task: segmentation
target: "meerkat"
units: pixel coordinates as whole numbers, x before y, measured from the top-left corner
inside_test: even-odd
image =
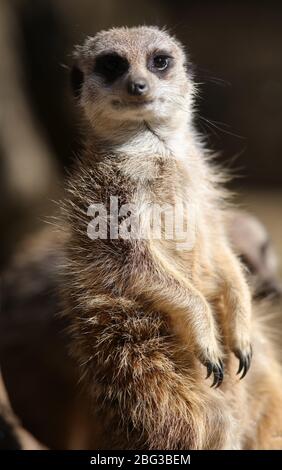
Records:
[[[225,206],[223,189],[193,126],[193,102],[195,87],[182,45],[166,32],[155,27],[134,27],[102,31],[75,49],[72,85],[85,119],[85,141],[83,153],[76,163],[69,181],[63,208],[66,234],[62,289],[65,313],[71,322],[72,350],[79,362],[82,376],[93,399],[95,417],[103,423],[104,433],[103,448],[156,448],[163,449],[240,448],[241,442],[235,431],[237,419],[221,392],[206,386],[200,362],[207,368],[207,378],[213,373],[213,386],[220,386],[223,380],[225,355],[233,363],[232,350],[239,359],[239,373],[246,374],[251,363],[251,296],[240,265],[229,246],[224,228]],[[188,226],[193,212],[193,230],[180,249],[178,238],[151,237],[152,210],[153,204],[174,206],[180,201],[188,208],[184,212],[184,221]],[[133,206],[138,214],[137,236],[130,234],[124,237],[118,232],[112,236],[108,215],[113,195],[126,210],[120,213],[121,226],[126,221],[128,205]],[[106,237],[89,237],[89,215],[94,215],[100,205],[107,209],[99,223],[106,228]]]
[[[77,48],[75,54],[77,65],[73,72],[73,78],[77,80],[77,73],[83,73],[84,82],[80,90],[80,102],[90,123],[88,140],[85,146],[84,169],[77,172],[77,178],[85,178],[86,166],[94,173],[90,181],[93,186],[93,197],[88,199],[89,204],[102,203],[108,208],[110,196],[116,196],[123,202],[135,204],[141,216],[140,225],[145,226],[147,221],[152,219],[151,204],[174,204],[178,200],[197,212],[195,222],[196,240],[192,249],[177,249],[175,241],[158,240],[138,241],[134,240],[124,243],[120,240],[95,241],[95,246],[101,247],[103,260],[111,262],[116,269],[105,272],[103,268],[96,267],[102,285],[97,287],[97,295],[107,295],[112,293],[112,288],[104,290],[104,283],[109,284],[109,276],[114,278],[115,290],[119,284],[121,294],[131,299],[136,298],[150,307],[164,312],[189,344],[192,338],[198,358],[215,374],[216,386],[222,379],[222,352],[219,346],[217,327],[210,304],[223,296],[226,304],[227,322],[230,326],[230,347],[240,359],[240,366],[245,375],[249,367],[251,355],[250,336],[251,302],[248,288],[239,264],[229,245],[222,226],[222,219],[224,215],[223,196],[193,129],[191,116],[194,88],[182,46],[162,32],[150,29],[137,31],[124,29],[107,32],[86,41],[85,45]],[[128,254],[128,259],[107,258],[116,244]],[[96,253],[98,266],[100,257],[98,249]],[[105,246],[110,246],[109,253],[105,253]],[[78,183],[73,176],[72,184]]]
[[[251,214],[242,210],[233,210],[229,211],[226,221],[227,223],[227,232],[232,246],[235,252],[240,258],[247,269],[247,272],[253,292],[254,298],[265,298],[269,297],[273,299],[280,299],[282,292],[281,285],[278,274],[278,269],[279,265],[277,253],[266,228],[258,218]]]

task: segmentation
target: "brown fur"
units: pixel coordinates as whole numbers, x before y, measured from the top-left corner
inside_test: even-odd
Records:
[[[247,361],[250,355],[251,313],[250,294],[238,261],[229,247],[224,231],[224,194],[198,140],[190,120],[193,84],[187,73],[183,51],[177,42],[163,31],[143,27],[130,29],[117,29],[101,33],[76,50],[76,60],[84,79],[80,94],[80,102],[89,121],[85,150],[81,159],[77,163],[68,186],[68,197],[64,206],[68,237],[65,247],[64,286],[65,311],[72,323],[73,351],[80,364],[82,375],[94,401],[94,414],[103,424],[102,446],[111,448],[168,449],[218,449],[252,447],[264,447],[259,434],[263,424],[257,423],[257,437],[251,442],[249,429],[253,419],[264,420],[265,411],[256,417],[246,411],[254,406],[248,388],[256,382],[259,367],[239,385],[235,379],[233,351]],[[132,239],[91,239],[87,236],[88,208],[92,203],[102,203],[109,208],[109,196],[117,196],[122,203],[135,203],[141,216],[141,226],[146,228],[151,216],[150,203],[173,204],[177,199],[188,204],[188,213],[196,208],[196,236],[193,248],[178,250],[178,240]],[[126,75],[105,91],[101,79],[92,73],[95,56],[108,48],[126,56],[132,66]],[[150,86],[150,96],[157,102],[150,109],[132,114],[124,90],[125,81],[138,73],[146,77]],[[152,75],[144,66],[144,52],[151,54],[160,44],[174,56],[174,66],[163,79]],[[221,360],[225,360],[226,372],[222,391],[211,389],[204,379],[204,371],[198,359],[204,364],[212,367],[217,381]],[[108,96],[121,100],[119,114],[114,115],[113,102],[109,103]],[[274,385],[272,375],[264,383],[266,396]],[[266,405],[276,409],[279,398],[272,392],[273,404],[268,397]],[[179,142],[187,145],[187,153],[184,159]],[[242,406],[246,413],[241,417]]]

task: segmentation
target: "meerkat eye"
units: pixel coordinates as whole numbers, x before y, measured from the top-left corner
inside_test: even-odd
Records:
[[[108,82],[114,82],[118,78],[122,76],[129,68],[129,64],[127,60],[116,53],[109,53],[98,56],[95,62],[94,69],[94,73],[95,73],[101,76]]]
[[[155,68],[161,71],[166,69],[168,67],[170,59],[170,57],[163,55],[156,55],[153,60],[153,64]]]
[[[152,72],[156,74],[161,78],[165,73],[172,65],[173,61],[173,57],[168,54],[169,53],[163,52],[159,52],[154,54],[149,58],[148,67],[148,69]]]

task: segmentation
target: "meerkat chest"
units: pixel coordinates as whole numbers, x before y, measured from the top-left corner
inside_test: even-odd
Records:
[[[198,222],[198,214],[199,204],[195,205],[196,197],[192,185],[189,184],[189,177],[183,170],[178,168],[178,163],[172,160],[168,161],[160,160],[156,163],[159,165],[159,169],[155,177],[150,179],[146,183],[140,182],[137,186],[134,198],[135,205],[143,231],[146,237],[155,243],[161,245],[161,249],[165,251],[167,256],[171,256],[179,260],[184,260],[191,259],[191,253],[195,244],[196,230]]]
[[[157,249],[168,261],[197,284],[201,285],[204,278],[213,278],[214,264],[214,246],[213,239],[216,228],[216,217],[215,208],[208,204],[201,180],[201,176],[194,167],[191,172],[183,162],[173,161],[163,162],[163,168],[158,174],[146,187],[140,185],[136,193],[136,199],[140,209],[143,231]],[[212,293],[216,286],[206,282]]]

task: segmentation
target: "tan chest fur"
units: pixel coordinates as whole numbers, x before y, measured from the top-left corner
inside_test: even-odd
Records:
[[[200,161],[196,160],[191,163],[191,173],[187,164],[174,158],[165,158],[161,156],[149,156],[145,166],[140,166],[141,176],[132,195],[132,201],[140,214],[141,223],[149,239],[154,252],[159,254],[159,261],[167,264],[190,280],[210,299],[217,295],[217,280],[214,268],[214,253],[217,243],[217,239],[221,237],[220,214],[215,204],[210,200],[207,188],[198,184],[199,180],[199,175],[202,171]],[[161,220],[161,238],[155,238],[150,231],[158,213],[155,209],[156,205],[163,210]],[[126,165],[121,171],[129,175],[129,169]],[[134,177],[140,173],[135,168]],[[170,223],[173,219],[173,228]]]

